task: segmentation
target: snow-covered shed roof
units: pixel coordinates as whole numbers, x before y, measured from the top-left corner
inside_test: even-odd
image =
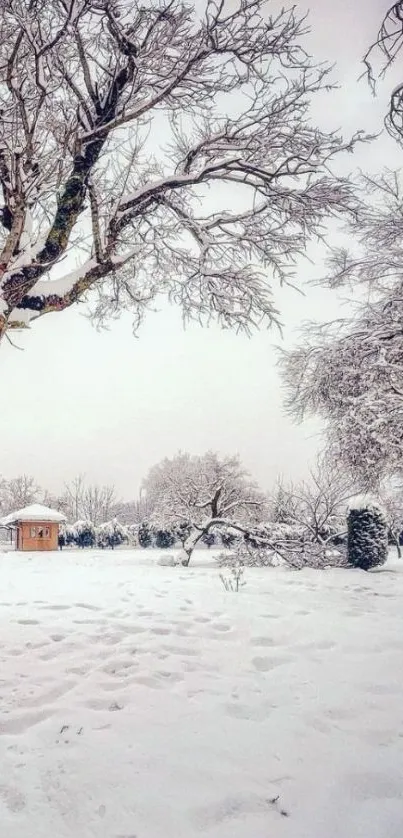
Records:
[[[66,518],[62,513],[40,504],[33,504],[10,514],[1,520],[2,525],[12,524],[22,522],[29,522],[34,521],[54,523],[60,523],[66,520]]]

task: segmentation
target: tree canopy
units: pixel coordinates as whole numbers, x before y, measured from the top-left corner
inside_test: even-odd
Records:
[[[230,6],[222,0],[206,0],[203,8],[173,0],[68,0],[0,0],[0,182],[2,193],[0,252],[0,337],[44,314],[65,309],[94,290],[93,313],[98,322],[125,309],[132,310],[136,325],[158,293],[166,294],[183,308],[184,316],[205,320],[214,316],[223,326],[246,330],[278,318],[269,283],[273,275],[287,280],[295,258],[305,250],[309,235],[320,232],[325,216],[348,212],[354,202],[349,182],[331,174],[330,163],[335,154],[354,145],[309,123],[311,98],[329,86],[328,68],[316,65],[303,47],[306,22],[294,9],[276,11],[271,0],[239,0]]]
[[[211,451],[201,456],[180,453],[171,459],[167,458],[152,468],[144,482],[144,486],[150,505],[153,510],[151,520],[169,529],[174,529],[181,525],[185,528],[184,548],[189,558],[197,542],[214,527],[226,527],[236,524],[241,528],[246,524],[250,525],[261,519],[262,511],[265,507],[266,500],[255,483],[251,481],[247,472],[242,466],[238,457],[220,457]]]
[[[329,270],[325,282],[333,288],[346,287],[358,289],[360,301],[353,316],[323,325],[308,324],[299,347],[282,356],[281,363],[287,390],[287,408],[299,420],[308,413],[318,413],[325,421],[334,455],[358,476],[364,486],[377,487],[384,477],[402,473],[403,405],[403,200],[401,173],[385,170],[376,176],[362,176],[357,184],[357,209],[347,226],[352,249],[334,248],[329,259]],[[395,61],[403,46],[403,2],[397,2],[386,13],[375,41],[364,58],[369,80],[376,92],[376,78],[386,73]],[[385,122],[387,129],[400,144],[403,140],[403,79],[392,92]],[[376,69],[376,58],[381,60],[380,68]]]

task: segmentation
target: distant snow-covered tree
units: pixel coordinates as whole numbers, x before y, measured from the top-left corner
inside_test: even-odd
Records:
[[[132,526],[138,524],[147,517],[148,512],[142,508],[142,504],[138,500],[120,501],[122,500],[114,502],[112,506],[113,515],[125,526]]]
[[[65,494],[58,494],[49,491],[45,489],[42,494],[40,502],[49,507],[55,510],[62,512],[66,517],[68,519],[72,520],[73,518],[79,516],[71,516],[71,507],[69,503]]]
[[[240,526],[257,521],[265,504],[265,498],[250,478],[237,457],[219,457],[215,452],[208,452],[202,456],[192,456],[186,453],[180,453],[171,459],[166,459],[151,469],[144,483],[144,487],[152,502],[156,519],[169,529],[185,521],[190,530],[183,543],[185,557],[183,563],[188,565],[192,553],[199,540],[213,529],[225,528],[235,523]]]
[[[2,501],[5,513],[15,511],[31,504],[42,501],[42,491],[36,482],[34,477],[24,474],[4,481],[1,492],[2,496]]]
[[[310,102],[329,88],[328,68],[315,64],[303,46],[307,20],[292,7],[284,9],[269,0],[214,0],[185,4],[179,0],[81,0],[15,0],[1,3],[0,36],[0,183],[2,191],[0,257],[0,337],[48,313],[62,311],[95,289],[95,317],[99,321],[128,309],[133,311],[136,325],[157,295],[163,292],[182,306],[185,316],[205,320],[213,316],[226,327],[249,330],[261,322],[277,320],[268,280],[270,274],[286,279],[311,234],[321,233],[324,217],[349,211],[354,201],[349,181],[331,175],[331,158],[355,144],[320,130],[310,119]]]
[[[111,519],[117,503],[115,487],[111,485],[106,485],[88,484],[84,475],[79,473],[65,488],[65,493],[64,504],[67,510],[67,516],[70,520],[83,519],[87,519],[91,521],[96,525]]]
[[[357,485],[350,475],[337,466],[328,455],[321,455],[318,459],[315,467],[310,470],[309,478],[298,483],[286,485],[280,482],[272,500],[271,508],[275,524],[296,525],[302,528],[305,533],[305,539],[319,544],[323,544],[346,532],[346,514],[347,502],[357,491]],[[280,520],[274,519],[276,514],[280,514]]]
[[[382,486],[380,493],[380,501],[386,515],[388,526],[389,541],[396,547],[398,558],[402,557],[403,512],[403,487],[400,483]]]
[[[79,474],[69,483],[65,487],[65,491],[64,495],[66,508],[67,508],[67,518],[74,521],[84,517],[82,501],[85,487],[85,477],[83,474]]]
[[[89,485],[85,487],[82,498],[82,509],[84,516],[90,520],[96,525],[109,520],[116,504],[116,494],[115,487],[111,485]]]

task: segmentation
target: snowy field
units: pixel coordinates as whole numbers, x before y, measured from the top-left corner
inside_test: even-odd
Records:
[[[158,551],[66,551],[56,554],[0,554],[1,576],[0,695],[1,699],[0,778],[0,834],[6,838],[269,838],[400,838],[403,834],[403,567],[393,560],[382,572],[253,570],[245,572],[246,586],[239,594],[225,592],[207,550],[198,552],[190,569],[157,567]]]

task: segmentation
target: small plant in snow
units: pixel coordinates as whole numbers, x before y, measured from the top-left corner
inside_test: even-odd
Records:
[[[350,565],[367,571],[386,562],[388,547],[388,526],[385,513],[378,503],[364,496],[354,499],[350,505],[348,517],[348,559]]]
[[[226,591],[239,592],[240,588],[245,586],[246,582],[243,579],[245,569],[242,563],[238,562],[238,564],[234,565],[229,571],[229,572],[226,576],[222,573],[219,574],[220,579]]]

